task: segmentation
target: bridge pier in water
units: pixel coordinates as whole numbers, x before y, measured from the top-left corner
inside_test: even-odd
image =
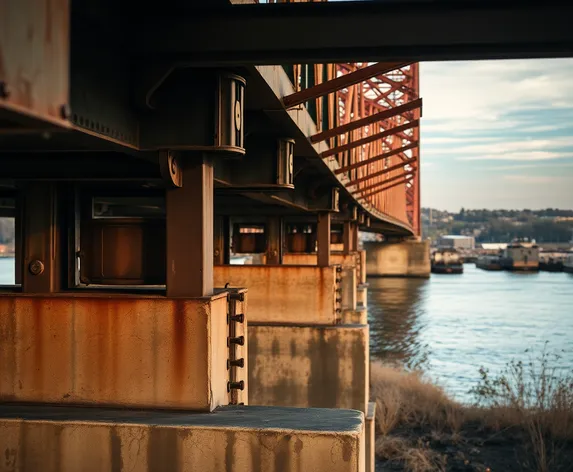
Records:
[[[411,277],[428,278],[431,272],[430,255],[430,244],[429,240],[424,241],[412,240],[398,240],[400,241],[377,242],[364,242],[364,247],[366,254],[366,271],[368,276],[377,277]]]

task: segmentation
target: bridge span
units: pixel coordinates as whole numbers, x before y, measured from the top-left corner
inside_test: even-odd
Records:
[[[373,471],[375,407],[369,396],[369,342],[366,274],[428,276],[428,248],[420,240],[420,133],[423,100],[419,95],[419,60],[572,55],[573,35],[566,15],[540,13],[538,2],[434,1],[256,4],[252,2],[166,0],[150,6],[132,0],[2,0],[0,8],[0,213],[15,220],[15,284],[0,289],[0,467],[7,471],[298,471],[351,472]],[[387,241],[360,248],[359,230],[382,234]],[[535,19],[536,29],[522,22]]]

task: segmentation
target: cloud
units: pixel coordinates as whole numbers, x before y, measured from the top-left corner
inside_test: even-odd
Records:
[[[485,154],[481,155],[457,157],[456,160],[463,161],[496,160],[511,161],[540,161],[569,158],[573,157],[573,152],[565,153],[538,151],[529,151],[525,152],[504,152],[493,154]]]
[[[499,171],[509,170],[528,169],[538,168],[547,169],[557,169],[564,168],[573,167],[573,163],[555,163],[549,166],[548,163],[539,163],[537,164],[519,164],[496,166],[492,166],[487,168],[488,170]]]
[[[552,183],[557,182],[563,179],[562,177],[541,176],[525,175],[506,175],[501,177],[504,179],[515,182],[533,184]]]
[[[573,59],[530,60],[424,63],[420,66],[421,95],[424,101],[421,135],[422,156],[429,159],[439,167],[440,172],[428,172],[422,179],[424,205],[447,209],[455,200],[455,205],[469,207],[531,207],[536,205],[570,207],[573,200],[573,82]],[[491,186],[492,178],[504,183],[484,192],[484,188]],[[535,192],[531,192],[531,184],[535,184]]]

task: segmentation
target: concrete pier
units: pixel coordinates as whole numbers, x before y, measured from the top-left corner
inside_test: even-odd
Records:
[[[429,241],[414,241],[407,240],[396,242],[365,242],[364,247],[366,254],[366,271],[368,276],[405,277],[418,277],[425,278],[429,277],[431,272],[430,259]]]
[[[3,470],[13,472],[79,472],[123,471],[142,472],[218,472],[225,471],[248,472],[364,472],[365,454],[364,415],[359,411],[245,406],[221,407],[208,414],[178,412],[93,408],[0,405],[0,446]]]

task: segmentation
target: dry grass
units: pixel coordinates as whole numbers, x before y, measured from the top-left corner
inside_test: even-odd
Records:
[[[443,390],[423,378],[421,374],[414,372],[407,372],[375,362],[371,366],[371,396],[377,403],[376,417],[378,430],[382,435],[386,435],[399,426],[426,424],[431,425],[440,430],[447,428],[453,432],[459,430],[463,421],[463,410],[461,406],[447,397]]]
[[[429,438],[437,442],[446,440],[450,444],[457,444],[463,441],[464,428],[469,427],[482,431],[485,442],[499,434],[526,439],[518,445],[524,449],[522,469],[538,472],[553,472],[561,470],[570,470],[573,444],[573,376],[568,372],[560,372],[555,368],[550,367],[552,359],[544,352],[541,356],[524,364],[519,362],[509,364],[504,372],[492,377],[487,370],[481,369],[482,379],[473,391],[476,401],[475,407],[464,406],[450,399],[441,388],[428,381],[419,373],[406,371],[374,362],[371,367],[371,395],[377,406],[376,417],[378,438],[376,448],[378,456],[383,459],[403,464],[405,470],[413,472],[437,471],[446,470],[446,458],[431,450],[428,443],[421,442],[413,435],[404,437],[405,432],[415,430],[426,430]]]
[[[377,455],[391,461],[402,462],[407,470],[413,472],[428,472],[445,471],[446,462],[446,458],[430,449],[425,445],[420,443],[413,445],[408,441],[401,438],[389,436],[380,436],[376,442],[376,451]]]

